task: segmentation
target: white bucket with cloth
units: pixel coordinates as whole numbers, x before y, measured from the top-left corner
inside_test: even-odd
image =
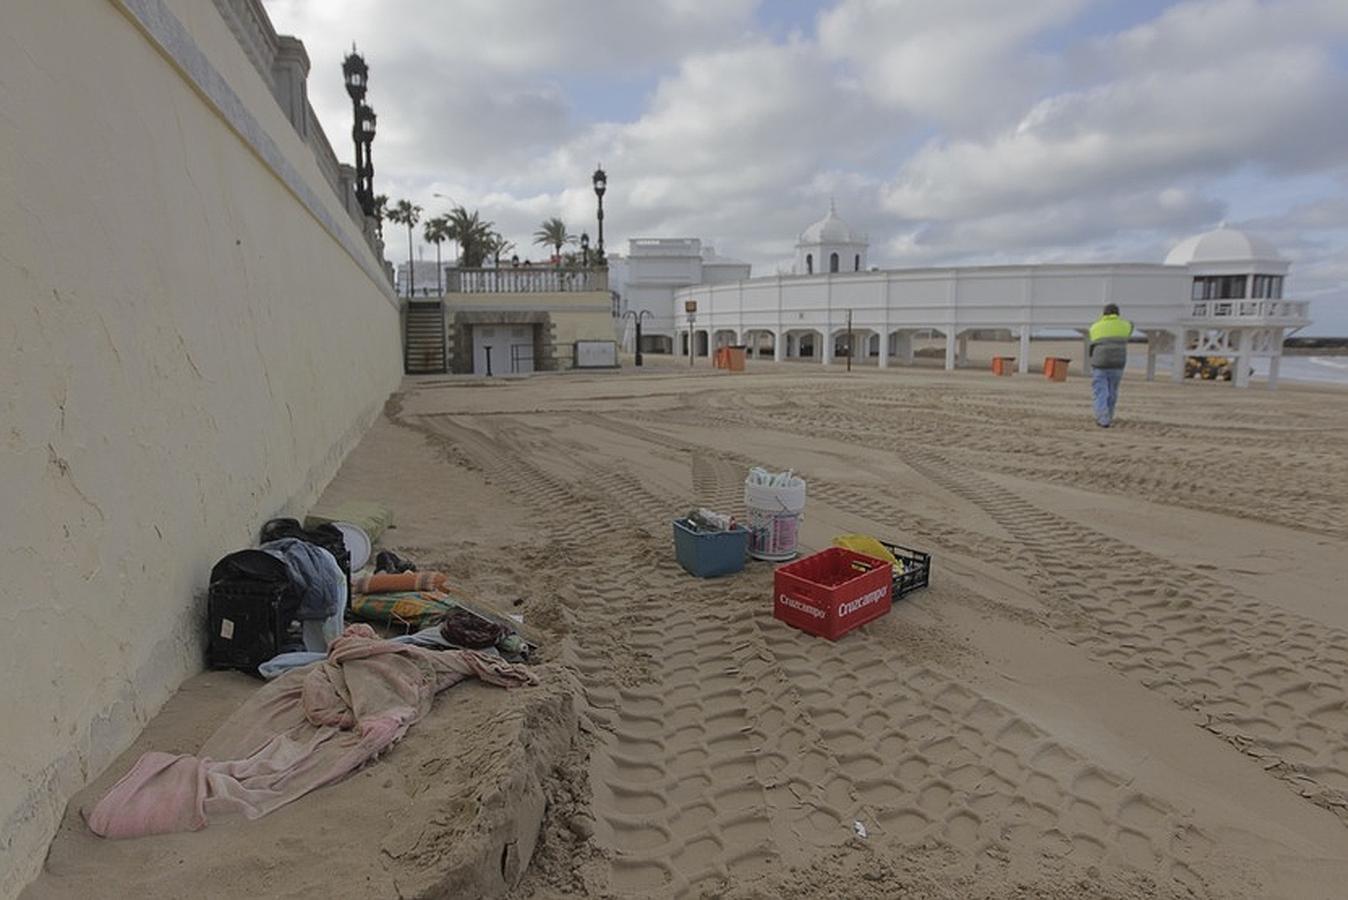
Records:
[[[794,558],[797,554],[799,524],[806,501],[806,482],[791,472],[771,473],[756,466],[745,480],[746,525],[750,532],[749,554],[755,558],[770,561],[782,561]]]

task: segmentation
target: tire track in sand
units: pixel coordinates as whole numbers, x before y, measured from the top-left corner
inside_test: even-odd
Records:
[[[896,665],[890,644],[858,635],[839,645],[807,637],[773,620],[762,587],[742,587],[743,578],[697,584],[698,605],[691,608],[684,590],[671,597],[660,625],[634,633],[633,640],[656,659],[656,689],[591,690],[616,708],[607,757],[595,763],[595,803],[613,859],[613,886],[622,891],[689,893],[719,879],[757,874],[787,859],[845,843],[855,820],[865,823],[876,841],[909,848],[936,841],[966,860],[985,858],[1047,872],[1068,865],[1117,865],[1202,890],[1194,869],[1211,849],[1210,838],[1157,798],[1143,796],[1014,714],[928,667]],[[724,497],[741,490],[743,468],[703,448],[615,422],[615,432],[688,451],[701,496]],[[608,507],[624,505],[626,486],[610,481]]]
[[[1332,811],[1348,825],[1348,634],[1248,597],[1196,571],[1180,569],[1175,564],[1039,508],[1012,491],[970,470],[955,470],[948,462],[922,455],[905,460],[947,490],[981,506],[1011,533],[1033,557],[1036,569],[1029,577],[1049,591],[1073,638],[1111,666],[1199,714],[1201,726],[1222,737],[1238,749],[1261,760],[1266,770],[1287,782],[1298,794]],[[1100,569],[1083,569],[1071,560],[1100,559]]]
[[[1003,552],[998,557],[1043,590],[1056,615],[1051,623],[1105,662],[1198,715],[1200,725],[1256,759],[1300,795],[1331,811],[1348,825],[1348,634],[1241,594],[1196,570],[1179,568],[1175,564],[1042,509],[978,473],[911,441],[897,446],[871,418],[855,424],[844,412],[832,411],[829,432],[838,440],[899,451],[904,462],[934,483],[986,510],[1030,555]],[[742,424],[817,437],[820,425],[798,409],[765,415],[749,407],[733,417]],[[878,516],[877,500],[832,487],[835,499]],[[1082,571],[1073,559],[1108,560],[1108,573]],[[696,411],[703,423],[715,417]]]

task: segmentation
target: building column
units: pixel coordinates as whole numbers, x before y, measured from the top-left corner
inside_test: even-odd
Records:
[[[949,328],[946,333],[945,362],[945,370],[954,370],[956,363],[956,336],[953,328]]]
[[[901,364],[911,366],[914,362],[913,332],[909,331],[902,331],[897,333],[897,354],[898,359]]]
[[[882,328],[878,334],[878,368],[884,368],[888,367],[889,361],[889,333],[887,328]]]
[[[1273,349],[1273,354],[1269,359],[1269,369],[1267,385],[1270,390],[1276,390],[1280,366],[1282,351],[1283,333],[1282,329],[1276,329],[1276,343]]]
[[[968,365],[968,338],[967,334],[963,334],[958,337],[958,343],[957,360],[956,365],[961,367]]]
[[[826,329],[822,334],[823,338],[819,358],[822,364],[827,365],[833,362],[833,337],[830,331]]]
[[[1029,370],[1030,338],[1030,326],[1027,324],[1021,326],[1019,338],[1019,344],[1017,366],[1018,373],[1023,375],[1028,374]]]
[[[1239,328],[1234,331],[1235,352],[1233,356],[1233,364],[1237,367],[1233,377],[1233,383],[1236,388],[1247,388],[1250,380],[1250,366],[1251,334],[1247,329]]]
[[[1179,384],[1184,384],[1186,355],[1185,334],[1183,330],[1178,330],[1171,333],[1172,346],[1171,377],[1172,382]]]
[[[1154,333],[1148,333],[1147,350],[1146,381],[1150,382],[1155,380],[1155,376],[1157,361],[1157,335]]]
[[[773,332],[773,354],[774,362],[780,363],[784,361],[785,357],[785,348],[786,336],[781,330]]]

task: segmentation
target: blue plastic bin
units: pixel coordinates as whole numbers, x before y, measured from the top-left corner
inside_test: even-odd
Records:
[[[673,520],[673,529],[676,557],[680,565],[691,574],[700,577],[712,577],[730,574],[741,571],[744,567],[748,551],[749,531],[740,524],[725,532],[702,532],[694,530],[680,520]]]

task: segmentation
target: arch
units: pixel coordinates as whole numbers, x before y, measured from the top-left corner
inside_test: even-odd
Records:
[[[845,360],[849,353],[849,348],[853,356],[853,365],[857,365],[871,357],[872,344],[878,349],[878,334],[873,329],[862,326],[854,326],[851,333],[852,345],[848,347],[848,332],[845,327],[836,329],[831,333],[832,351],[831,358],[838,360]]]
[[[859,272],[860,268],[860,255],[855,253],[854,258],[854,272]]]
[[[697,330],[695,333],[695,339],[694,343],[696,356],[709,356],[709,333],[705,330]]]
[[[813,255],[807,252],[805,259],[807,272],[806,274],[813,274]]]
[[[837,252],[830,253],[829,264],[829,273],[835,273],[839,272],[840,258]]]

